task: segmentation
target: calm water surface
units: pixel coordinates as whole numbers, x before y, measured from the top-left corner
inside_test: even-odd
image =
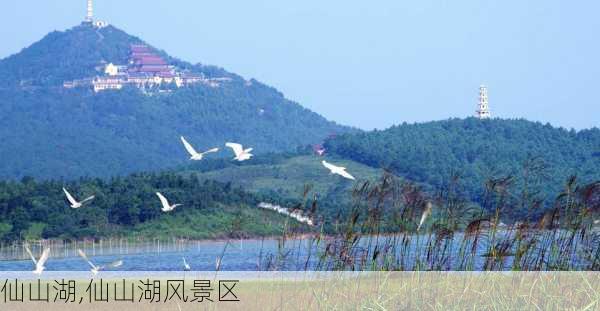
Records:
[[[276,238],[262,240],[242,240],[191,242],[177,250],[165,251],[150,251],[142,247],[136,250],[135,245],[126,251],[130,254],[97,255],[106,252],[96,249],[84,248],[85,252],[95,265],[105,265],[118,260],[123,260],[123,266],[110,271],[183,271],[183,256],[194,271],[215,271],[218,258],[222,257],[220,271],[244,271],[273,270],[286,271],[315,270],[319,259],[319,255],[323,253],[325,241],[318,246],[310,243],[308,239],[297,239],[287,240],[283,249]],[[46,264],[46,271],[89,271],[89,265],[72,250],[69,256],[60,258],[50,257]],[[0,271],[31,271],[34,263],[30,260],[12,260],[10,261],[0,261]],[[487,249],[488,245],[483,242],[479,244],[474,270],[482,269],[485,259],[482,255]],[[369,248],[369,237],[364,237],[359,243],[355,254],[357,258]],[[456,234],[451,247],[452,258],[456,257],[462,238],[462,234]],[[413,250],[424,247],[427,238],[424,236],[418,240],[413,236],[409,247]],[[379,251],[384,248],[385,240],[392,237],[379,237]],[[413,257],[408,259],[408,268],[415,262],[414,251],[411,251]],[[512,258],[507,257],[505,268],[509,270]],[[425,260],[426,250],[421,250],[421,261]],[[329,266],[325,265],[317,268],[316,270],[327,270]],[[37,257],[41,251],[39,247],[33,250]],[[399,248],[396,252],[397,259],[402,257]]]

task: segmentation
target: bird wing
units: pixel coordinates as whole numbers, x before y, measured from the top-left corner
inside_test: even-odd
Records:
[[[329,163],[324,160],[323,159],[322,164],[331,171],[333,171],[337,168],[336,166]]]
[[[45,248],[41,256],[37,262],[36,267],[36,268],[41,267],[43,267],[45,263],[48,259],[49,258],[50,248]]]
[[[232,149],[236,156],[240,155],[243,151],[243,149],[242,145],[235,143],[228,142],[227,144],[226,142],[226,146]]]
[[[68,200],[71,204],[72,205],[78,204],[78,203],[67,190],[63,187],[63,190]]]
[[[252,149],[254,148],[247,148],[249,149],[245,149],[244,152],[245,153],[249,153],[254,150]]]
[[[198,154],[197,152],[189,142],[182,136],[180,138],[185,148],[189,154],[193,156]]]
[[[115,261],[109,264],[108,267],[112,268],[116,268],[121,266],[123,265],[123,261],[122,260],[119,260]]]
[[[170,207],[168,200],[160,193],[158,192],[156,192],[156,194],[159,198],[164,209],[169,209]]]
[[[37,260],[36,260],[28,246],[25,246],[25,249],[26,251],[30,256],[35,265],[37,265]]]
[[[82,203],[82,204],[86,202],[94,199],[96,197],[93,195],[87,198],[80,202]]]
[[[348,179],[355,180],[355,178],[350,174],[344,170],[343,169],[338,173],[342,176]]]
[[[81,258],[82,257],[92,268],[93,269],[97,269],[99,270],[100,268],[94,265],[84,252],[80,249],[78,249],[78,252]]]
[[[203,153],[204,154],[210,153],[214,153],[219,151],[219,148],[215,148],[208,150]]]

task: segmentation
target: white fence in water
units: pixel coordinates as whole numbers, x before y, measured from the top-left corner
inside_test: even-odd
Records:
[[[196,247],[200,248],[200,241],[189,240],[185,239],[172,239],[167,241],[158,239],[150,240],[132,240],[124,238],[75,241],[49,240],[45,240],[22,242],[7,244],[0,243],[0,261],[25,260],[31,259],[26,251],[25,246],[27,245],[35,256],[39,256],[47,246],[51,249],[50,258],[63,258],[79,256],[76,250],[80,249],[90,256],[113,255],[150,253],[173,252],[178,252],[187,250],[192,247]]]

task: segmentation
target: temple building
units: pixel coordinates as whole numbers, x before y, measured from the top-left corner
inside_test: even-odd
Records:
[[[147,93],[152,93],[157,90],[161,92],[170,92],[174,87],[179,88],[189,85],[200,83],[212,87],[219,87],[221,83],[231,81],[231,78],[207,78],[202,75],[193,74],[188,70],[181,70],[170,64],[152,48],[144,44],[131,44],[129,58],[126,64],[108,63],[102,59],[96,68],[99,75],[63,82],[63,88],[90,87],[96,92],[108,90],[119,90],[128,85],[136,87]],[[94,19],[94,13],[93,0],[87,0],[87,9],[83,24],[98,29],[107,27],[108,23]]]
[[[128,84],[145,90],[151,90],[164,84],[171,84],[178,88],[197,83],[201,83],[211,87],[219,87],[221,83],[232,80],[228,78],[208,78],[185,71],[178,70],[175,66],[170,65],[164,58],[159,55],[146,45],[140,44],[134,44],[130,46],[129,59],[127,65],[119,65],[112,63],[105,64],[100,67],[104,75],[91,78],[87,78],[71,81],[64,82],[63,86],[66,88],[72,88],[86,86],[91,86],[95,92],[99,92],[107,90],[119,90]]]

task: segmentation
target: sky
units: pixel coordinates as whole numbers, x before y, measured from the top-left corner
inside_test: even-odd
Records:
[[[158,1],[124,0],[95,0],[95,16],[166,51],[171,55],[190,62],[217,65],[248,79],[253,78],[277,88],[288,98],[339,123],[366,129],[381,129],[404,122],[418,122],[472,116],[477,107],[479,84],[488,85],[490,108],[494,117],[528,119],[574,129],[600,127],[600,102],[595,94],[600,82],[600,17],[600,1],[524,0],[415,0],[409,1],[387,0],[360,1],[348,0],[314,0],[292,1],[270,0],[216,1],[180,0]],[[41,1],[37,0],[4,1],[0,2],[0,59],[16,53],[53,30],[65,30],[80,23],[85,16],[86,0]]]

